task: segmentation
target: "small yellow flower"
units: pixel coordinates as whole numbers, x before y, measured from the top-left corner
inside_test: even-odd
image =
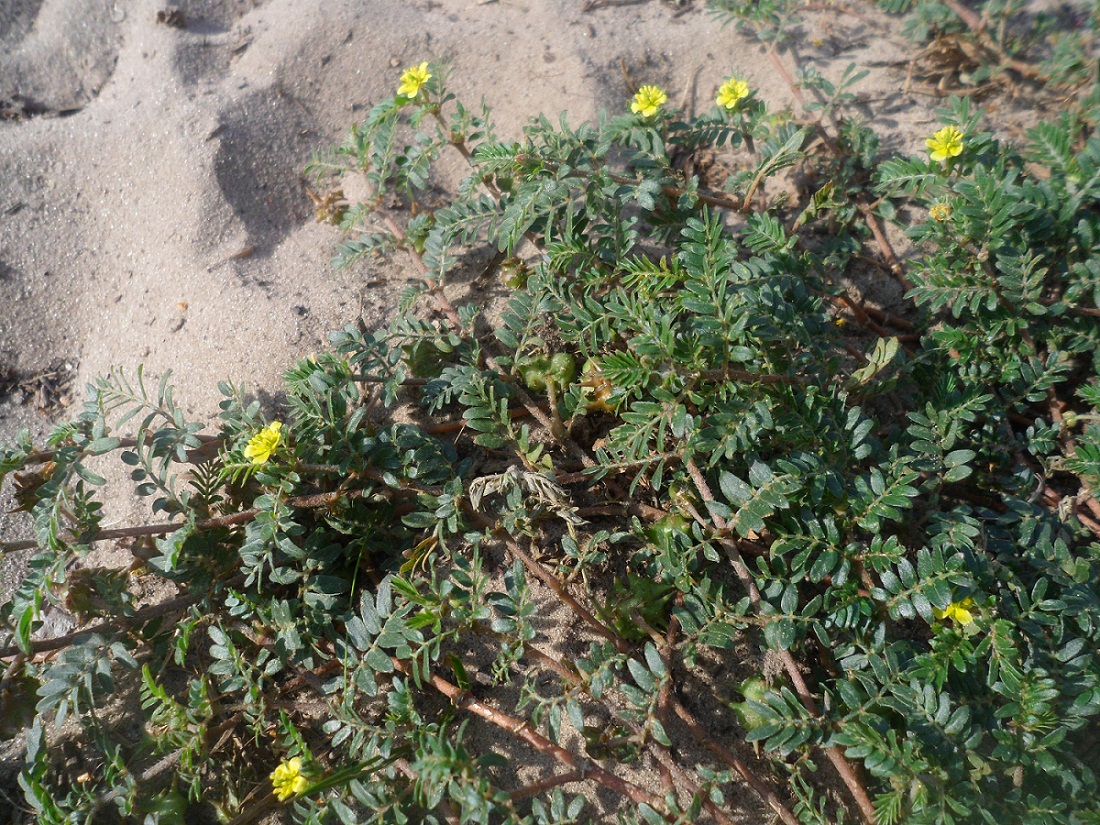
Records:
[[[930,152],[930,159],[935,162],[942,162],[961,154],[964,147],[963,133],[955,126],[948,126],[939,130],[930,138],[926,141],[926,145]]]
[[[929,210],[929,216],[936,221],[942,223],[948,221],[951,217],[953,209],[949,204],[941,202],[932,205]]]
[[[405,70],[400,77],[400,84],[397,94],[411,99],[416,97],[419,93],[421,88],[433,75],[428,71],[428,62],[422,62],[419,66],[411,67]]]
[[[295,757],[281,763],[270,775],[275,795],[281,801],[285,801],[292,796],[300,795],[308,786],[308,781],[302,770],[302,761],[300,757]]]
[[[934,616],[938,619],[950,619],[962,627],[970,624],[975,620],[971,609],[974,605],[973,598],[967,597],[958,602],[953,602],[946,608],[942,610],[933,607]]]
[[[716,101],[718,105],[732,111],[737,107],[741,100],[745,99],[750,93],[749,86],[745,81],[731,77],[724,82],[719,89],[717,94]]]
[[[261,431],[251,438],[244,450],[244,456],[254,464],[258,465],[266,463],[271,457],[279,443],[281,438],[281,422],[276,421],[265,427]]]
[[[641,87],[635,95],[630,107],[631,111],[646,118],[654,116],[662,105],[668,101],[668,96],[662,89],[653,85],[646,85]]]

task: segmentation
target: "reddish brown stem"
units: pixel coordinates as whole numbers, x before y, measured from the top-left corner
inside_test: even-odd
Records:
[[[845,350],[862,365],[867,365],[869,362],[865,355],[849,341],[844,341],[843,344]]]
[[[201,601],[204,596],[188,594],[163,602],[147,606],[136,611],[131,615],[110,620],[64,635],[30,642],[30,651],[31,655],[59,649],[67,646],[79,639],[92,634],[114,632],[125,626],[142,623],[190,606]],[[22,655],[23,651],[17,645],[0,649],[0,659]]]
[[[425,679],[429,684],[449,699],[455,707],[473,713],[571,769],[578,771],[581,779],[593,781],[630,799],[637,804],[645,804],[659,812],[665,812],[665,804],[660,798],[557,745],[538,733],[525,721],[486,704],[436,674],[431,674]],[[408,675],[406,663],[394,657],[393,662],[396,669]]]
[[[1081,523],[1098,537],[1100,537],[1100,523],[1081,511],[1080,506],[1074,509],[1074,514]],[[1052,490],[1048,489],[1044,491],[1044,498],[1057,510],[1063,498]]]
[[[663,776],[667,775],[670,782],[674,779],[688,792],[700,799],[704,809],[713,816],[720,825],[736,825],[731,817],[716,806],[704,793],[701,787],[676,764],[666,749],[658,748],[653,751],[653,755],[657,762]],[[675,789],[669,788],[667,792]]]
[[[598,634],[612,643],[621,654],[631,654],[630,645],[617,634],[600,621],[571,595],[558,579],[540,564],[514,541],[506,538],[506,544],[511,552],[564,603]]]
[[[422,426],[422,430],[427,433],[436,435],[459,431],[467,427],[469,422],[464,419],[459,419],[455,420],[450,420]],[[509,409],[509,414],[512,419],[522,418],[531,415],[531,411],[525,407],[517,407]]]
[[[667,707],[675,713],[684,723],[695,740],[736,771],[750,788],[773,809],[786,825],[797,825],[798,821],[785,804],[754,775],[745,763],[712,738],[705,729],[675,697],[671,689],[667,694]],[[655,756],[677,780],[684,784],[695,793],[698,787],[676,763],[663,751]],[[566,680],[575,685],[580,683],[579,677],[571,673]],[[526,648],[527,652],[536,653],[548,659],[546,654]]]
[[[698,373],[699,379],[707,381],[724,381],[733,380],[745,383],[757,383],[770,385],[783,384],[790,386],[801,386],[803,382],[798,379],[784,375],[755,373],[731,368],[725,369],[709,370]]]
[[[672,677],[675,662],[673,657],[679,625],[677,616],[674,611],[670,616],[667,630],[659,646],[659,655],[669,677],[664,680],[658,692],[656,715],[659,722],[667,730],[672,688],[673,684]],[[671,755],[666,747],[658,743],[655,747],[659,752],[662,780],[667,792],[673,790],[671,767],[665,765],[665,760],[671,762]],[[676,593],[676,607],[683,605],[683,593]]]
[[[185,523],[162,523],[109,530],[100,530],[88,537],[84,537],[82,541],[93,542],[147,536],[165,535],[183,529]],[[343,499],[351,499],[360,497],[366,493],[362,490],[345,490],[317,494],[297,496],[287,499],[285,504],[298,509],[314,509],[330,506]],[[245,523],[252,520],[260,513],[259,509],[253,508],[224,516],[201,520],[195,524],[195,529],[200,532]],[[40,546],[36,540],[25,540],[12,542],[0,543],[0,554],[30,549]]]
[[[872,234],[889,269],[897,279],[899,283],[907,293],[912,290],[912,286],[890,243],[878,222],[878,218],[870,207],[861,199],[857,201],[857,205],[864,217],[866,223]]]
[[[569,685],[576,686],[583,684],[580,676],[561,661],[530,645],[525,645],[524,650],[525,656],[533,659],[556,673]],[[746,766],[741,764],[738,770],[745,782],[773,808],[787,825],[794,825],[798,822],[777,797],[769,791],[751,774]],[[654,750],[653,755],[658,762],[662,770],[694,794],[701,794],[701,789],[688,773],[676,763],[665,748]],[[702,744],[716,753],[726,752],[721,746],[711,740],[700,727],[698,731],[692,731],[692,735]],[[703,805],[718,821],[732,825],[732,821],[707,799],[703,798]],[[670,690],[665,692],[667,707],[675,709],[675,701]],[[512,793],[513,799],[517,798],[516,794],[525,789]],[[666,660],[666,668],[671,666]]]
[[[1093,514],[1096,518],[1100,518],[1100,504],[1092,496],[1090,491],[1084,486],[1082,486],[1079,493],[1078,498]]]
[[[806,103],[804,94],[780,58],[776,50],[776,44],[772,43],[767,50],[767,56],[788,87],[799,106],[804,108]]]
[[[825,755],[834,766],[855,801],[863,819],[869,825],[875,822],[875,811],[869,795],[850,764],[838,747],[824,748]],[[727,553],[736,575],[748,592],[751,604],[759,611],[762,600],[754,579],[741,557],[737,542],[729,538],[719,540]],[[821,716],[817,704],[802,675],[797,663],[789,650],[781,650],[779,656],[800,700],[809,713],[816,717]],[[706,480],[693,459],[687,458],[685,465],[703,501],[710,502],[716,501]],[[727,530],[727,524],[723,517],[711,513],[711,518],[718,530]]]
[[[434,300],[456,329],[469,338],[472,334],[461,321],[454,307],[444,293],[441,286],[430,274],[420,255],[410,247],[409,254]],[[520,385],[513,385],[517,398],[535,420],[549,432],[558,432],[550,417],[542,411],[527,392]],[[562,439],[563,443],[572,455],[587,467],[596,466],[596,462],[582,449],[570,440]],[[404,238],[404,234],[390,216],[383,216],[383,221],[392,234],[397,238]],[[485,361],[487,366],[503,376],[507,374],[492,355],[486,354]]]
[[[860,196],[856,202],[890,270],[907,292],[911,290],[912,286],[895,254],[872,209]],[[805,106],[805,97],[777,53],[774,44],[768,50],[768,57],[791,90],[800,106]],[[835,154],[840,154],[835,140],[825,128],[819,119],[816,123],[817,131],[830,150]],[[829,120],[834,129],[838,126],[830,115]]]
[[[993,39],[988,33],[986,25],[979,15],[955,0],[943,0],[944,4],[969,28],[979,44],[997,56],[1002,62],[1003,66],[1009,68],[1030,79],[1038,78],[1040,74],[1038,69],[1011,57]]]
[[[541,794],[551,789],[584,780],[584,773],[580,770],[573,770],[545,778],[510,792],[510,799],[514,802]]]
[[[513,542],[507,539],[508,546],[538,578],[542,581],[587,624],[597,633],[612,642],[620,652],[630,653],[629,645],[620,637],[600,622],[586,609],[564,590],[560,582]],[[774,810],[787,825],[797,825],[798,821],[776,796],[757,780],[743,763],[711,739],[698,723],[694,728],[687,724],[694,738],[736,769],[746,783]],[[542,652],[528,646],[527,653],[550,667],[571,684],[579,684],[577,676]],[[668,756],[663,753],[654,756],[682,782],[689,779],[670,758],[662,761],[661,756]],[[668,692],[666,702],[682,720],[687,712]]]
[[[82,540],[89,542],[94,542],[146,536],[166,535],[182,528],[184,523],[162,523],[98,531]],[[200,521],[195,525],[198,530],[206,530],[243,523],[251,520],[260,512],[254,508],[229,515]],[[0,543],[0,553],[13,552],[35,548],[39,546],[36,540],[19,541]]]
[[[905,334],[894,336],[871,317],[883,323],[888,323],[903,329],[913,329],[913,325],[903,319],[898,319],[880,310],[874,308],[862,306],[847,294],[843,293],[838,296],[827,296],[829,301],[835,305],[844,304],[856,317],[857,322],[881,337],[895,337],[901,342],[910,343],[919,341],[922,336],[918,334]]]
[[[711,738],[706,730],[680,702],[674,699],[670,702],[672,710],[684,723],[698,743],[710,751],[723,762],[733,768],[742,778],[775,812],[785,825],[799,825],[799,821],[774,793],[757,780],[742,760]]]

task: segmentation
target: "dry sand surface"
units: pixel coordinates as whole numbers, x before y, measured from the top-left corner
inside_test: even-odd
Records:
[[[85,383],[116,365],[174,374],[178,400],[195,416],[207,419],[218,411],[217,381],[229,377],[260,394],[278,392],[281,374],[297,359],[326,346],[327,332],[360,318],[370,327],[386,325],[408,277],[406,261],[372,262],[336,274],[331,266],[338,230],[315,221],[302,170],[314,151],[337,144],[374,101],[393,94],[401,68],[430,58],[452,61],[454,90],[469,104],[484,99],[494,107],[500,136],[518,136],[528,116],[567,110],[573,123],[625,107],[634,83],[660,83],[675,103],[710,107],[716,86],[729,74],[742,75],[773,108],[791,104],[790,91],[755,40],[713,20],[700,1],[528,0],[193,0],[177,3],[178,19],[156,0],[0,0],[0,388],[0,442],[10,441],[21,426],[39,434],[77,409]],[[863,3],[807,13],[796,46],[798,59],[836,80],[849,62],[872,71],[858,87],[861,111],[880,131],[884,152],[918,152],[935,121],[936,97],[918,87],[903,95],[908,47],[896,22]],[[861,286],[880,304],[898,300],[897,288],[887,277]],[[26,537],[28,520],[0,514],[0,540]],[[1003,96],[997,105],[1007,127],[1021,119]],[[52,402],[69,381],[75,398],[66,410]],[[0,495],[0,513],[11,508],[10,490]],[[15,559],[6,559],[5,576],[10,585]]]

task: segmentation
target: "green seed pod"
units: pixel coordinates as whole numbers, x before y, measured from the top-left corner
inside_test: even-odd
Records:
[[[576,375],[576,363],[572,356],[566,353],[556,353],[549,359],[549,375],[559,389],[563,388],[572,382]]]
[[[689,532],[690,525],[686,518],[679,514],[669,514],[643,528],[644,535],[655,547],[666,552],[673,547],[675,534],[679,532]]]
[[[500,280],[506,286],[513,289],[522,289],[526,287],[530,271],[526,263],[521,259],[517,257],[510,257],[503,261],[500,266]]]
[[[537,392],[546,391],[549,381],[550,359],[545,355],[532,355],[519,360],[516,365],[519,373],[525,385],[530,389]]]
[[[185,797],[174,787],[161,793],[148,802],[145,808],[145,813],[154,815],[159,825],[183,825],[187,820],[188,803]]]
[[[751,677],[742,682],[738,690],[745,697],[745,701],[737,703],[730,703],[730,707],[734,710],[743,728],[750,732],[768,723],[767,719],[750,705],[750,701],[763,702],[768,690],[767,684],[761,677]]]

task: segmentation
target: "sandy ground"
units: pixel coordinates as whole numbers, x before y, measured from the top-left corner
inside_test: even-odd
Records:
[[[370,328],[387,324],[408,276],[403,260],[367,263],[336,274],[330,262],[340,237],[333,227],[315,222],[302,170],[314,151],[337,144],[374,101],[394,93],[402,67],[443,57],[453,64],[452,88],[470,105],[484,98],[494,109],[500,136],[518,136],[528,116],[567,110],[573,123],[625,107],[635,84],[656,83],[668,90],[672,103],[710,107],[715,88],[731,73],[744,77],[773,108],[791,104],[791,93],[756,40],[715,22],[699,0],[620,2],[613,0],[193,0],[177,3],[178,19],[156,0],[0,0],[0,444],[27,426],[37,435],[78,410],[84,384],[117,365],[157,375],[171,368],[179,402],[196,418],[212,418],[218,407],[217,381],[228,377],[261,394],[278,392],[281,374],[297,359],[324,347],[329,331],[361,318]],[[849,62],[872,71],[858,86],[861,113],[879,130],[885,152],[918,152],[935,123],[936,96],[918,86],[901,95],[910,53],[897,24],[868,4],[809,12],[793,45],[800,60],[836,80]],[[0,491],[0,540],[26,538],[29,521],[10,514],[10,490]],[[862,287],[881,304],[898,300],[897,286],[886,277]],[[3,560],[5,584],[10,588],[18,558]],[[62,403],[68,382],[75,400],[66,409]]]

